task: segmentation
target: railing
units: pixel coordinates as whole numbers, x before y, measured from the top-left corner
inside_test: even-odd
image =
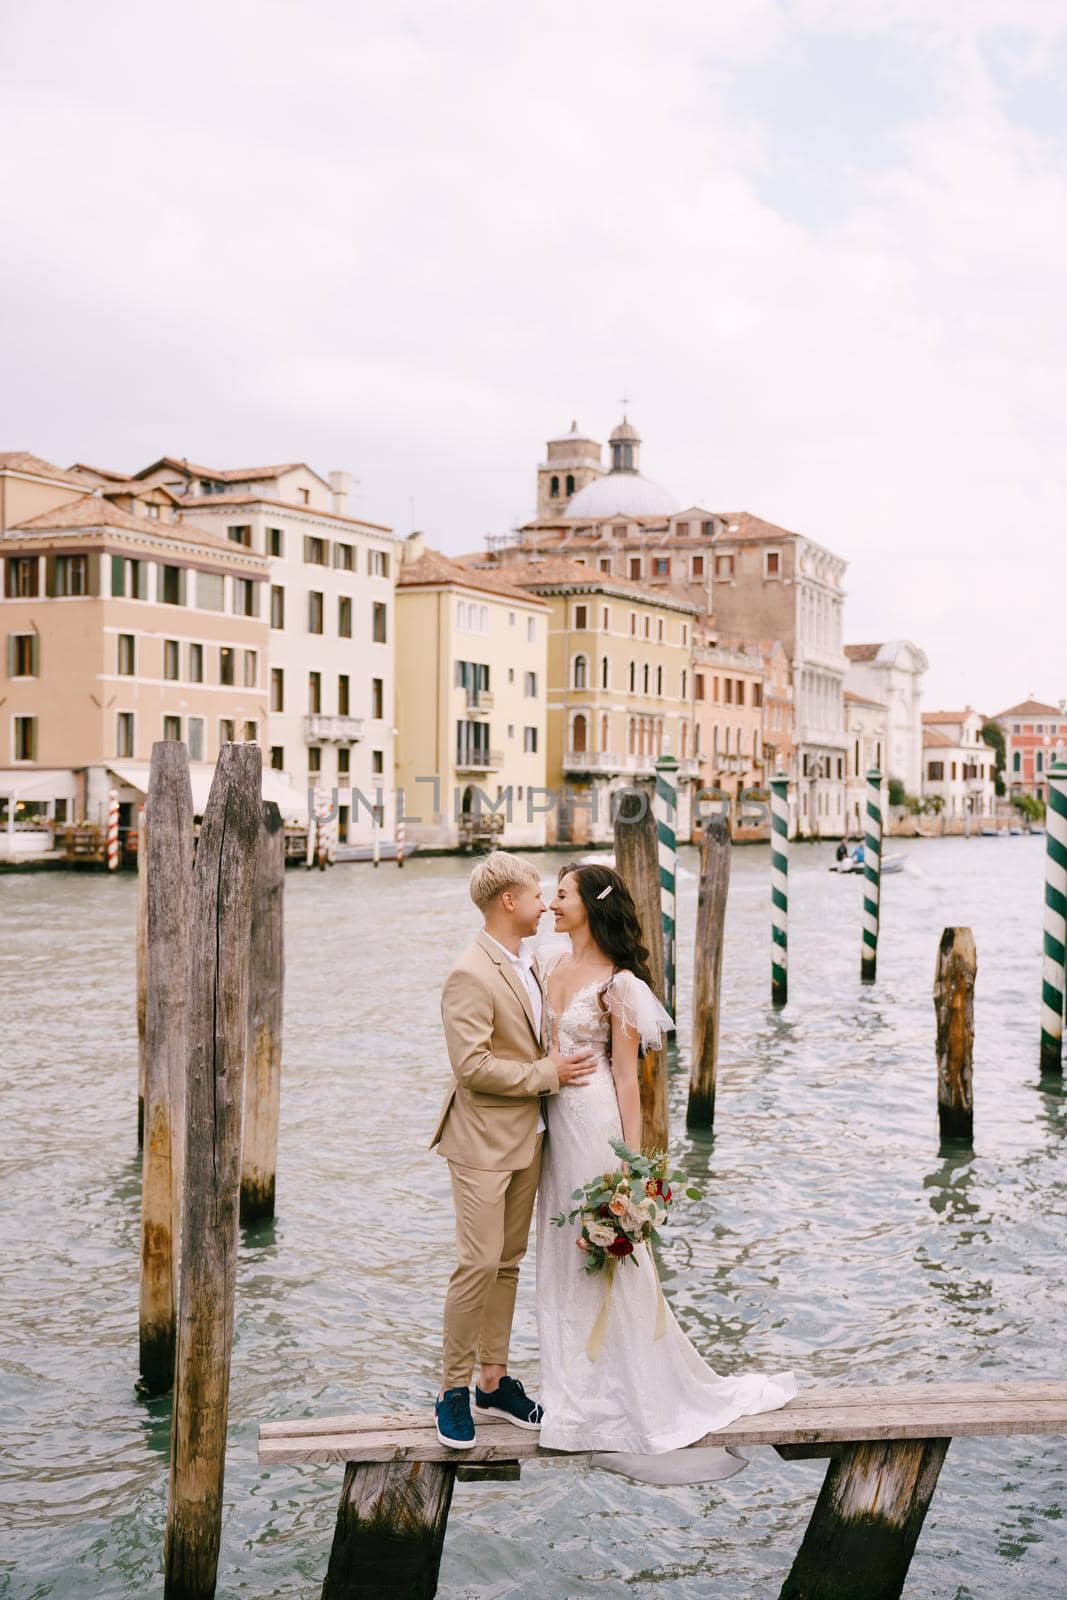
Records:
[[[487,690],[468,690],[466,700],[467,709],[480,712],[490,712],[494,707],[495,701],[494,692]]]
[[[364,739],[364,719],[359,717],[318,714],[312,714],[305,717],[305,738],[307,742],[354,742]]]
[[[457,753],[455,766],[457,772],[485,772],[499,770],[504,761],[503,751],[495,750],[475,750]]]
[[[563,766],[564,770],[574,772],[619,772],[625,769],[625,761],[617,752],[596,752],[571,750],[564,753]]]

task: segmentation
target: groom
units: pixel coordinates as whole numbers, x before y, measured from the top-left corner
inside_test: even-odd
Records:
[[[506,1372],[520,1261],[527,1248],[545,1128],[540,1099],[566,1085],[582,1085],[596,1067],[592,1051],[565,1057],[546,1049],[543,995],[530,961],[520,953],[520,941],[534,934],[545,908],[536,867],[501,850],[480,859],[471,875],[468,892],[484,918],[484,928],[448,974],[442,996],[442,1018],[455,1083],[450,1087],[431,1144],[448,1160],[456,1218],[457,1265],[451,1276],[445,1304],[443,1384],[434,1408],[439,1442],[459,1450],[475,1444],[469,1387],[477,1358],[481,1365],[474,1413],[487,1418],[499,1416],[523,1428],[538,1429],[543,1411]]]

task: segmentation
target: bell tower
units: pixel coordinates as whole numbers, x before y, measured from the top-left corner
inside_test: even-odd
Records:
[[[547,441],[546,461],[537,468],[537,521],[551,521],[566,514],[567,504],[571,497],[586,485],[603,475],[602,446],[584,434],[575,421],[566,435]]]

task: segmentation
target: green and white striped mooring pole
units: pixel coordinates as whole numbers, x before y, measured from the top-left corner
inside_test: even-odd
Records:
[[[787,963],[788,947],[788,858],[789,848],[788,775],[779,771],[770,779],[771,801],[771,861],[772,947],[771,996],[773,1006],[783,1006],[787,1003],[788,987]]]
[[[1061,1074],[1066,970],[1067,966],[1067,763],[1055,762],[1049,770],[1046,827],[1045,902],[1043,940],[1040,1066],[1042,1074]]]
[[[662,756],[656,762],[654,813],[656,824],[660,875],[664,958],[664,1005],[673,1018],[676,1004],[676,870],[677,762],[673,756]]]
[[[861,982],[874,982],[876,977],[877,949],[879,931],[882,836],[881,773],[876,767],[867,772],[866,824],[864,834],[864,866],[861,965]]]

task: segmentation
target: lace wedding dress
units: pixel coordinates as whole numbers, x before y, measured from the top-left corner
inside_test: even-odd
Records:
[[[683,1483],[725,1478],[742,1469],[747,1458],[726,1448],[681,1449],[738,1418],[780,1408],[797,1392],[792,1373],[719,1377],[703,1360],[666,1306],[663,1336],[655,1339],[660,1292],[649,1245],[639,1246],[631,1261],[619,1262],[609,1300],[605,1335],[597,1359],[591,1362],[586,1348],[606,1292],[604,1275],[586,1275],[575,1226],[555,1227],[551,1218],[573,1208],[572,1193],[597,1173],[619,1167],[610,1141],[623,1135],[610,1059],[611,1015],[621,1017],[651,1049],[674,1024],[647,985],[630,972],[619,971],[606,987],[595,983],[578,992],[560,1016],[554,1014],[547,998],[547,978],[565,950],[537,956],[552,1040],[566,1054],[589,1048],[597,1055],[596,1071],[583,1086],[565,1087],[550,1101],[538,1196],[536,1307],[541,1360],[540,1398],[545,1414],[539,1439],[543,1448],[611,1453],[593,1458],[595,1464],[647,1482]]]

